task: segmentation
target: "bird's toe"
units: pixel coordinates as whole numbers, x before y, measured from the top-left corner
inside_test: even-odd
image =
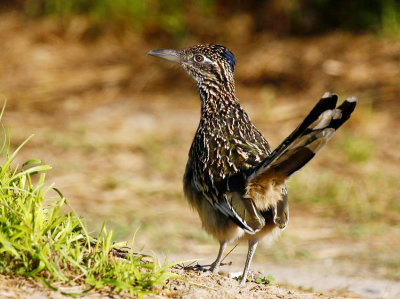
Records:
[[[210,272],[214,274],[218,274],[220,269],[220,267],[218,266],[214,266],[212,264],[209,270]]]
[[[247,279],[243,277],[242,277],[239,284],[241,286],[239,287],[244,287],[246,285],[246,281]]]

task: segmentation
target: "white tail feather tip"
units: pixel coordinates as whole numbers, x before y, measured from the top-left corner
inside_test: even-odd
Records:
[[[353,96],[348,98],[345,100],[348,102],[357,102],[358,101],[357,97]]]
[[[331,93],[329,92],[325,92],[323,96],[321,97],[323,98],[327,98],[331,97]]]

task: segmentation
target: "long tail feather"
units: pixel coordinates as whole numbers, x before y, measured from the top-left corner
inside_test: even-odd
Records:
[[[336,130],[348,119],[355,108],[357,101],[355,97],[348,98],[339,106],[335,108],[338,99],[337,95],[326,93],[311,111],[297,129],[292,132],[253,172],[248,178],[248,183],[262,185],[263,181],[270,181],[271,177],[279,181],[283,181],[301,168],[311,160],[315,155],[328,141]]]

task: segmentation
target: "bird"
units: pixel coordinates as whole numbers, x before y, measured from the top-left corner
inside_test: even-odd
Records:
[[[236,59],[232,52],[224,46],[216,44],[203,44],[181,49],[153,49],[146,54],[179,64],[196,82],[201,102],[201,112],[200,121],[189,151],[183,182],[184,193],[189,203],[198,213],[205,231],[213,236],[220,244],[217,257],[208,270],[217,275],[219,271],[224,251],[227,245],[237,240],[247,240],[248,244],[247,256],[239,285],[244,286],[247,280],[251,263],[259,241],[268,236],[273,237],[277,236],[288,226],[289,216],[288,192],[285,182],[311,160],[320,149],[326,144],[333,134],[350,116],[357,104],[357,97],[350,97],[337,107],[338,95],[326,92],[299,125],[276,149],[272,150],[265,137],[252,123],[248,115],[240,104],[235,91],[234,72]]]

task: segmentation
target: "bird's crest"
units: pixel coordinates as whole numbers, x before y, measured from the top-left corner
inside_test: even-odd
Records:
[[[228,62],[232,69],[233,72],[235,67],[236,61],[236,59],[233,53],[225,47],[217,44],[210,44],[210,47],[216,50],[219,50],[222,57]]]

